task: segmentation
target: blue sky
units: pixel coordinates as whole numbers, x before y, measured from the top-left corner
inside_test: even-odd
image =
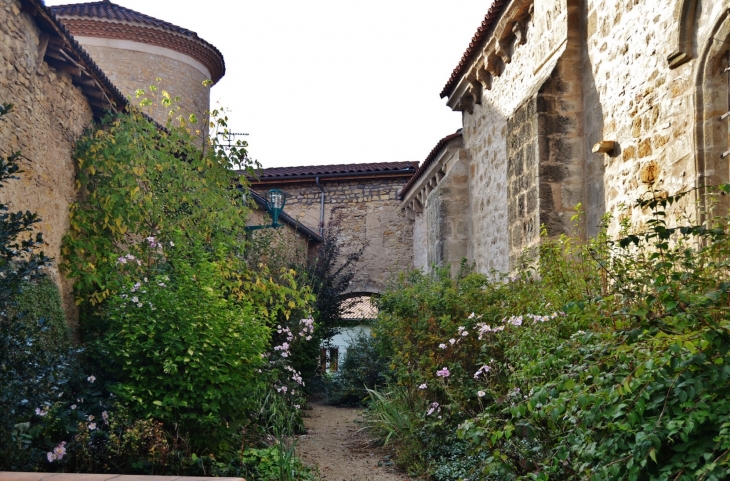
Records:
[[[213,107],[219,104],[230,108],[232,130],[249,133],[250,154],[265,167],[412,160],[423,160],[438,140],[461,126],[461,113],[450,111],[439,94],[489,8],[490,0],[266,0],[112,0],[124,6],[192,30],[220,49],[226,60],[227,74],[212,90]],[[67,0],[46,0],[47,6],[78,2]]]

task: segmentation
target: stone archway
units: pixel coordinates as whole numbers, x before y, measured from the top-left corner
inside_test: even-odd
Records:
[[[373,299],[378,294],[373,292],[350,292],[341,296],[342,326],[337,334],[322,348],[321,355],[322,371],[336,372],[346,353],[349,345],[361,334],[370,335],[372,323],[378,315],[377,306],[373,303]]]

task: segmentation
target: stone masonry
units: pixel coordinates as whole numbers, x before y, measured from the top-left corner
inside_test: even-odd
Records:
[[[110,80],[126,95],[130,96],[133,103],[137,102],[135,95],[136,89],[143,89],[150,96],[149,86],[158,84],[156,79],[160,78],[159,89],[168,91],[172,97],[179,96],[181,112],[186,118],[190,113],[194,113],[202,120],[203,114],[210,109],[210,89],[202,84],[209,78],[199,70],[179,60],[160,55],[132,50],[86,45],[85,48],[103,70],[108,73]],[[161,96],[158,91],[156,104],[151,111],[151,116],[164,125],[169,109],[160,104]]]
[[[23,172],[19,176],[19,180],[12,180],[0,189],[0,199],[9,205],[11,211],[27,210],[38,213],[42,221],[36,228],[44,235],[45,254],[55,259],[49,273],[60,287],[68,320],[75,319],[75,306],[71,292],[71,282],[59,273],[57,263],[61,256],[61,241],[69,226],[68,205],[76,199],[75,182],[75,170],[72,154],[75,141],[91,123],[93,116],[88,101],[77,87],[73,85],[69,75],[55,70],[46,64],[39,49],[40,32],[30,16],[21,12],[21,3],[15,0],[0,0],[0,101],[14,104],[15,108],[0,125],[0,155],[4,156],[16,151],[21,151],[25,159],[22,163]]]
[[[699,194],[717,183],[730,181],[729,118],[722,115],[730,109],[727,70],[730,54],[730,1],[670,0],[659,2],[638,2],[634,0],[508,0],[492,2],[484,21],[442,93],[451,108],[462,112],[464,144],[469,156],[468,207],[469,231],[467,260],[473,261],[481,272],[514,270],[520,253],[539,242],[541,224],[547,228],[547,235],[595,236],[605,213],[612,215],[608,233],[616,234],[621,219],[629,219],[640,226],[647,214],[631,207],[634,201],[651,190],[672,194],[693,189]],[[704,210],[695,207],[696,196],[674,207],[671,215],[686,213],[701,219]],[[582,223],[574,225],[571,220],[579,203],[584,214]],[[416,217],[416,234],[428,240],[429,232]],[[414,247],[429,242],[414,238]]]
[[[341,213],[344,224],[342,243],[344,255],[366,243],[366,248],[358,266],[359,273],[347,293],[380,293],[384,288],[391,273],[409,268],[412,264],[412,224],[403,220],[398,193],[409,177],[391,177],[376,175],[342,180],[324,177],[319,181],[324,191],[325,204],[324,221],[328,223],[333,212]],[[267,180],[263,183],[252,182],[252,188],[263,194],[269,189],[278,188],[286,192],[288,197],[284,211],[296,220],[315,231],[319,231],[321,198],[322,194],[313,178],[299,182],[273,181]]]

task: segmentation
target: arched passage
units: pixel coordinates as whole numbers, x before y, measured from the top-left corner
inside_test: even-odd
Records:
[[[350,292],[342,295],[340,299],[341,321],[339,331],[322,347],[321,356],[322,371],[336,372],[340,363],[344,360],[348,346],[357,340],[360,335],[370,336],[372,322],[377,318],[378,309],[373,301],[377,294],[373,292]]]

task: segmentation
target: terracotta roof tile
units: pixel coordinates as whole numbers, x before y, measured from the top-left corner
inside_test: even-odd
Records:
[[[389,162],[346,164],[311,166],[282,167],[268,168],[257,171],[256,176],[258,180],[269,180],[280,179],[284,180],[288,178],[301,177],[311,177],[333,175],[341,175],[367,173],[378,174],[399,173],[416,172],[418,166],[418,162],[408,161],[400,162]]]
[[[451,95],[468,68],[480,52],[480,47],[482,47],[494,23],[510,0],[491,0],[491,4],[480,26],[475,34],[457,66],[452,73],[448,81],[441,92],[440,97],[443,98]]]
[[[75,16],[97,18],[112,20],[126,21],[135,23],[139,23],[164,29],[188,36],[197,37],[196,33],[188,29],[182,28],[170,23],[141,13],[107,1],[98,1],[94,2],[81,3],[53,6],[49,8],[58,16]]]
[[[420,179],[440,153],[452,140],[462,137],[462,132],[460,128],[457,132],[449,135],[440,140],[432,150],[413,176],[409,180],[400,192],[398,196],[402,199],[411,187]]]
[[[362,297],[357,297],[348,299],[342,302],[341,307],[342,311],[342,319],[347,319],[351,320],[358,319],[376,319],[378,314],[378,309],[374,304],[371,297],[364,296]]]

